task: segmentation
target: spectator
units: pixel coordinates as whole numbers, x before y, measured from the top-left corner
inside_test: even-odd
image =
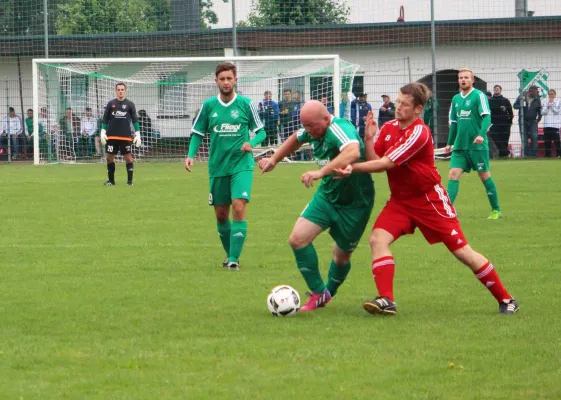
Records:
[[[152,140],[150,140],[153,136],[153,132],[152,121],[145,109],[138,110],[138,120],[140,128],[141,142],[146,146]],[[198,115],[199,110],[195,110],[194,121]]]
[[[11,155],[13,159],[17,158],[18,154],[20,140],[25,137],[23,130],[23,126],[20,117],[15,114],[15,110],[13,107],[9,107],[9,113],[3,120],[2,129],[2,133],[0,139],[0,148],[4,149],[7,154],[8,150],[8,139],[11,144]]]
[[[54,155],[54,150],[56,147],[56,132],[58,128],[56,123],[52,123],[49,119],[48,112],[46,107],[41,107],[39,115],[39,124],[43,126],[44,130],[43,134],[44,144],[42,145],[40,144],[40,152],[46,152],[47,156],[50,157]]]
[[[292,118],[293,130],[298,130],[301,126],[300,114],[300,110],[303,104],[301,99],[301,95],[300,91],[295,91],[292,98],[293,104],[292,114],[291,112]]]
[[[60,131],[59,140],[59,150],[62,150],[68,152],[67,156],[72,156],[74,151],[74,144],[77,143],[80,130],[80,121],[78,117],[73,113],[71,107],[67,107],[65,111],[65,115],[59,120],[59,127]]]
[[[436,108],[436,121],[438,121],[439,115],[439,104],[437,100],[433,98],[432,93],[431,95],[425,104],[423,111],[423,121],[430,129],[432,134],[433,130],[434,132],[435,121],[433,117],[433,108]]]
[[[339,111],[340,114],[339,117],[350,121],[350,107],[348,94],[347,92],[343,92],[342,94],[341,92],[341,101]]]
[[[551,88],[548,92],[548,98],[543,105],[541,112],[544,118],[544,135],[545,157],[551,157],[551,147],[552,141],[555,141],[556,153],[557,157],[561,157],[560,140],[561,116],[561,101],[556,96],[556,91]]]
[[[272,92],[268,90],[264,92],[264,99],[259,104],[259,115],[263,122],[266,134],[266,138],[262,143],[262,145],[269,146],[274,146],[277,140],[278,133],[279,117],[279,104],[272,100]]]
[[[356,99],[351,102],[351,121],[355,127],[356,127],[360,137],[364,140],[364,134],[365,124],[368,112],[372,110],[371,105],[367,101],[367,93],[359,93]]]
[[[538,124],[542,118],[541,113],[541,103],[538,92],[537,86],[531,85],[527,93],[525,92],[516,100],[513,107],[519,110],[519,122],[521,139],[525,157],[534,157],[537,155],[538,141]],[[531,142],[531,148],[528,147],[528,142],[529,138]]]
[[[292,121],[292,111],[295,105],[292,101],[292,90],[287,88],[283,91],[284,96],[282,101],[279,104],[279,109],[281,132],[281,141],[284,142],[294,131]]]
[[[489,102],[491,114],[491,122],[492,124],[489,131],[489,135],[497,148],[499,157],[508,157],[510,153],[508,149],[508,145],[513,118],[514,117],[512,105],[508,99],[502,96],[502,87],[496,84],[493,88],[493,94],[489,98]]]
[[[79,149],[82,151],[86,148],[86,154],[89,156],[94,154],[102,154],[98,128],[98,123],[97,119],[93,117],[92,110],[90,107],[85,107],[85,116],[81,120],[80,130],[81,134]]]
[[[328,111],[330,115],[334,115],[334,111],[333,107],[329,104],[328,105],[328,101],[327,97],[322,97],[320,100],[321,103],[325,106]]]
[[[395,118],[395,104],[390,101],[390,97],[385,94],[381,96],[384,102],[382,106],[381,106],[379,110],[378,123],[380,129],[383,125],[383,124]]]
[[[27,133],[26,139],[27,153],[33,154],[34,150],[34,128],[33,123],[34,117],[34,113],[33,109],[27,109],[27,117],[25,120],[26,129]],[[39,138],[40,152],[44,152],[47,148],[46,135],[46,131],[45,127],[44,122],[40,119],[38,123],[39,127]]]

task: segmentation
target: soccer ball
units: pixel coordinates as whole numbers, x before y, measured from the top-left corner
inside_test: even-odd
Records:
[[[300,306],[300,298],[298,292],[293,288],[287,285],[281,285],[272,289],[267,299],[267,305],[273,316],[278,316],[282,317],[296,314]]]

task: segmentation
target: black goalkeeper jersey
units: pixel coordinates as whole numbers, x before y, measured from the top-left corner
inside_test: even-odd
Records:
[[[133,102],[125,98],[122,102],[116,98],[108,102],[103,117],[103,123],[107,125],[106,132],[108,139],[127,140],[132,142],[131,133],[132,133],[131,129],[132,123],[138,123],[138,118],[136,108]]]

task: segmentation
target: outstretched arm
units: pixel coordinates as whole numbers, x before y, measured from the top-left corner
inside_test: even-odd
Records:
[[[385,156],[377,160],[366,161],[366,162],[352,164],[352,169],[354,172],[367,173],[377,173],[386,171],[395,167],[396,165],[391,159]]]
[[[319,170],[309,171],[303,174],[301,179],[307,188],[311,186],[314,180],[321,179],[325,176],[330,175],[346,167],[355,161],[360,157],[360,148],[359,144],[354,142],[346,145],[336,157]]]
[[[264,158],[259,161],[259,167],[262,171],[264,173],[271,171],[276,165],[280,161],[300,148],[302,144],[297,137],[297,133],[293,133],[270,158]]]

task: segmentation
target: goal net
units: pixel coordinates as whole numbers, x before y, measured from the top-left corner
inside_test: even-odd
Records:
[[[252,99],[257,105],[267,133],[267,140],[253,153],[258,157],[273,151],[300,126],[299,109],[304,102],[313,99],[322,101],[334,115],[349,115],[350,101],[343,101],[351,91],[354,76],[359,66],[342,60],[336,55],[315,56],[223,57],[201,58],[62,59],[33,59],[33,107],[39,111],[35,131],[39,140],[34,140],[34,163],[81,163],[104,162],[104,151],[98,138],[105,105],[115,97],[115,84],[123,81],[127,86],[127,98],[135,103],[139,119],[142,147],[133,150],[137,161],[158,161],[182,159],[187,152],[193,122],[203,102],[218,93],[214,74],[217,63],[228,61],[236,63],[238,79],[236,92]],[[306,161],[311,159],[311,151],[304,149],[289,159]],[[207,136],[197,155],[203,161],[207,159],[209,141]]]

